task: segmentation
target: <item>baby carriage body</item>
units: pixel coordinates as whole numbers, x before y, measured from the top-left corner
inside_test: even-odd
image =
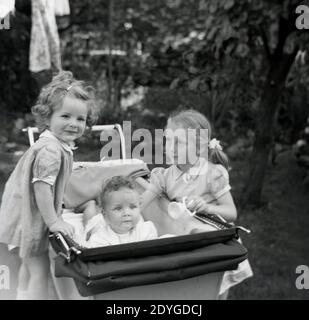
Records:
[[[224,271],[236,269],[239,263],[247,258],[247,251],[237,240],[239,227],[225,223],[216,216],[200,215],[189,217],[190,223],[198,228],[202,224],[210,224],[212,231],[193,234],[185,234],[182,223],[169,217],[167,210],[168,199],[159,196],[142,214],[144,220],[151,220],[157,228],[159,236],[172,233],[175,237],[165,237],[153,240],[144,241],[98,248],[84,248],[70,239],[60,234],[51,234],[50,239],[51,244],[50,251],[52,277],[56,291],[60,299],[83,299],[83,297],[95,299],[217,299]],[[140,193],[147,189],[149,172],[146,164],[139,160],[126,159],[111,161],[75,163],[64,201],[67,208],[72,208],[96,197],[99,189],[104,181],[115,175],[125,175],[133,177],[137,182]],[[122,155],[125,158],[124,139],[120,125],[107,127],[117,129],[120,136]],[[72,213],[62,215],[68,222],[72,222]],[[32,127],[28,132],[30,141],[34,143]],[[102,130],[105,126],[94,126],[94,130]],[[78,215],[74,215],[73,219],[77,220]]]

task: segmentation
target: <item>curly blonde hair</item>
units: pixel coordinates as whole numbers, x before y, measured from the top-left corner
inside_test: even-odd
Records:
[[[59,109],[62,105],[64,98],[68,96],[77,99],[85,101],[88,109],[88,114],[86,122],[88,126],[92,126],[98,120],[98,108],[95,99],[94,90],[91,86],[87,86],[84,82],[74,79],[72,72],[68,71],[62,71],[55,76],[54,76],[51,82],[42,88],[35,105],[31,109],[33,115],[34,115],[38,127],[41,131],[47,128],[47,121],[51,116],[55,110]]]

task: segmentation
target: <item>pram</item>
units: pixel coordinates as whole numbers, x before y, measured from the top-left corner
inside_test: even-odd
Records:
[[[217,217],[199,214],[190,218],[192,225],[198,227],[202,224],[212,225],[213,231],[191,234],[184,234],[183,224],[169,217],[166,211],[168,202],[167,198],[161,197],[151,203],[143,213],[143,219],[153,221],[160,235],[175,233],[175,237],[164,238],[99,248],[88,249],[81,246],[73,240],[58,233],[50,236],[51,247],[50,251],[52,276],[55,288],[60,299],[82,299],[88,297],[95,299],[218,299],[219,290],[224,271],[236,269],[239,263],[247,258],[247,250],[237,240],[240,227],[228,224]],[[139,186],[141,192],[147,187],[149,172],[146,164],[136,159],[126,159],[125,150],[125,141],[120,124],[107,126],[93,126],[92,131],[110,130],[117,129],[120,136],[122,159],[98,162],[75,163],[73,171],[64,202],[67,208],[71,208],[95,197],[98,190],[94,187],[85,190],[84,180],[97,181],[104,171],[101,183],[110,176],[122,174],[134,177]],[[34,143],[33,133],[37,132],[37,128],[27,128],[30,144]]]

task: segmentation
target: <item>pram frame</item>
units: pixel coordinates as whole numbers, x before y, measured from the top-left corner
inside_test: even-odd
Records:
[[[128,292],[129,299],[142,299],[140,298],[148,299],[145,295],[145,290],[148,291],[147,287],[155,289],[154,296],[160,299],[165,294],[168,299],[175,297],[174,295],[170,295],[166,292],[172,290],[179,300],[179,289],[174,290],[173,288],[184,288],[191,287],[193,282],[197,284],[201,283],[201,279],[206,279],[205,288],[207,288],[207,284],[213,284],[214,286],[210,291],[212,292],[205,295],[205,299],[218,299],[220,286],[224,272],[220,271],[218,272],[210,273],[187,279],[169,282],[156,283],[148,285],[140,285],[136,287],[131,287],[109,292],[107,292],[94,296],[100,299],[113,299],[117,298],[123,299],[124,297],[122,292]],[[120,136],[121,148],[121,155],[122,159],[126,159],[125,138],[121,127],[118,123],[113,125],[96,125],[91,128],[92,131],[113,130],[117,130]],[[64,238],[61,234],[57,234],[56,236],[67,250],[68,253],[58,252],[58,256],[62,256],[69,264],[76,256],[81,256],[81,251],[73,246],[69,246]],[[30,145],[31,147],[34,143],[34,134],[39,132],[38,128],[34,127],[29,127],[22,130],[27,133]],[[137,178],[138,182],[143,186],[147,183],[141,178]],[[236,235],[238,230],[242,227],[235,227]],[[198,296],[195,296],[195,299],[202,299]],[[50,270],[55,270],[53,265]],[[163,288],[167,286],[167,291]],[[56,288],[57,291],[60,288]],[[52,275],[54,277],[53,272]]]

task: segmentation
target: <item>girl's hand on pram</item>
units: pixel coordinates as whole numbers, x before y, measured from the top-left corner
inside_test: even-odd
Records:
[[[59,219],[53,224],[52,224],[50,228],[49,228],[52,233],[59,232],[60,232],[65,235],[72,237],[74,236],[75,231],[74,227],[70,224],[66,222],[61,219]]]
[[[186,205],[189,210],[193,212],[194,211],[199,212],[208,213],[209,209],[209,207],[205,200],[202,197],[198,196],[188,196],[186,199]]]

